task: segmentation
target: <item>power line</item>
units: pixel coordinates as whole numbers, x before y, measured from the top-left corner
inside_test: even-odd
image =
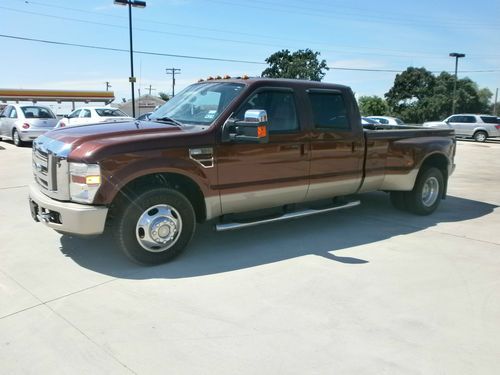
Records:
[[[23,37],[11,35],[0,34],[0,38],[2,38],[40,43],[63,46],[67,46],[91,49],[118,52],[124,52],[129,53],[129,49],[124,49],[109,47],[73,43]],[[134,50],[134,53],[146,55],[169,57],[200,60],[250,64],[259,65],[268,65],[264,62],[245,60],[219,58],[213,57],[187,55],[173,54],[157,52]],[[354,68],[331,66],[330,69],[335,70],[363,71],[370,72],[383,72],[400,73],[405,70]],[[493,69],[491,70],[478,70],[458,71],[461,73],[484,73],[499,72],[500,69]],[[439,73],[443,71],[430,71],[434,73]]]
[[[246,33],[241,33],[233,31],[175,24],[146,19],[137,17],[136,20],[145,22],[180,27],[198,29],[208,31],[245,35],[254,37],[278,40],[286,40],[296,43],[300,42],[312,45],[330,46],[339,49],[344,49],[347,51],[332,50],[328,49],[323,52],[340,53],[351,53],[387,57],[397,57],[410,58],[421,57],[429,59],[447,59],[447,56],[438,56],[433,53],[423,52],[415,53],[415,51],[410,52],[361,46],[357,46],[364,51],[360,51],[350,46],[332,46],[329,44],[297,39],[291,39],[271,37],[262,35]],[[262,45],[274,47],[283,48],[282,44],[279,45],[266,42],[260,42],[203,36],[164,31],[160,30],[140,28],[134,28],[134,30],[180,37],[219,41],[239,44]],[[0,8],[14,12],[25,13],[39,16],[90,24],[116,28],[125,28],[124,26],[69,17],[35,12],[0,6]],[[103,13],[76,8],[46,4],[36,1],[25,1],[27,4],[73,11],[81,13],[96,14],[103,17]],[[111,17],[123,19],[123,17],[106,13],[105,17]],[[381,53],[367,52],[364,50],[382,51],[393,52],[391,53]],[[492,55],[476,54],[476,56],[499,56],[497,55]]]

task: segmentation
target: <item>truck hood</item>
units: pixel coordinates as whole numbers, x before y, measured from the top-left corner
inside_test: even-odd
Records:
[[[66,149],[71,150],[69,160],[96,160],[103,156],[103,153],[108,154],[118,152],[133,152],[143,149],[173,147],[180,147],[190,141],[185,136],[205,133],[207,127],[190,125],[186,125],[181,128],[174,125],[149,121],[135,121],[103,123],[55,129],[45,134],[45,137],[55,140],[60,144],[64,144]]]

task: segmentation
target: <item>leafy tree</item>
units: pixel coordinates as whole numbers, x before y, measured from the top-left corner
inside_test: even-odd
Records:
[[[158,95],[160,98],[166,102],[170,100],[170,96],[167,94],[163,92],[159,92]]]
[[[319,61],[320,52],[314,52],[309,49],[301,50],[291,53],[286,49],[274,53],[265,60],[269,65],[262,73],[262,77],[277,78],[306,79],[320,82],[326,73],[325,71],[329,69],[325,60]]]
[[[397,75],[392,88],[385,94],[391,113],[400,117],[407,123],[420,123],[431,120],[442,120],[451,114],[455,76],[443,71],[437,77],[424,68],[417,68],[409,67],[407,70]],[[456,99],[456,113],[483,113],[488,112],[490,99],[492,95],[491,91],[485,88],[480,89],[474,81],[466,77],[457,80]]]
[[[377,116],[383,116],[388,115],[389,108],[386,101],[382,98],[377,96],[361,96],[358,101],[361,115],[366,116],[374,115]]]

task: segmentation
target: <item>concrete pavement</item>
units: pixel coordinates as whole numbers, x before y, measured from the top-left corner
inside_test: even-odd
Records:
[[[125,373],[148,374],[374,374],[496,374],[500,372],[500,208],[500,143],[458,141],[457,168],[449,183],[449,196],[433,216],[419,217],[393,210],[385,193],[361,195],[362,205],[355,209],[226,233],[214,233],[210,224],[201,225],[191,245],[181,257],[167,265],[145,268],[127,262],[108,236],[84,239],[60,235],[31,220],[26,200],[27,186],[31,181],[30,148],[19,149],[6,142],[0,142],[0,232],[0,374],[84,373],[95,374]]]

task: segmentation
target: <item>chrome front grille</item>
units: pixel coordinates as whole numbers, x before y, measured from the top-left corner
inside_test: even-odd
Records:
[[[42,136],[33,142],[33,146],[32,161],[34,178],[43,193],[55,199],[62,200],[69,200],[69,176],[67,158],[69,151],[69,146],[61,142],[52,139],[45,136]]]

